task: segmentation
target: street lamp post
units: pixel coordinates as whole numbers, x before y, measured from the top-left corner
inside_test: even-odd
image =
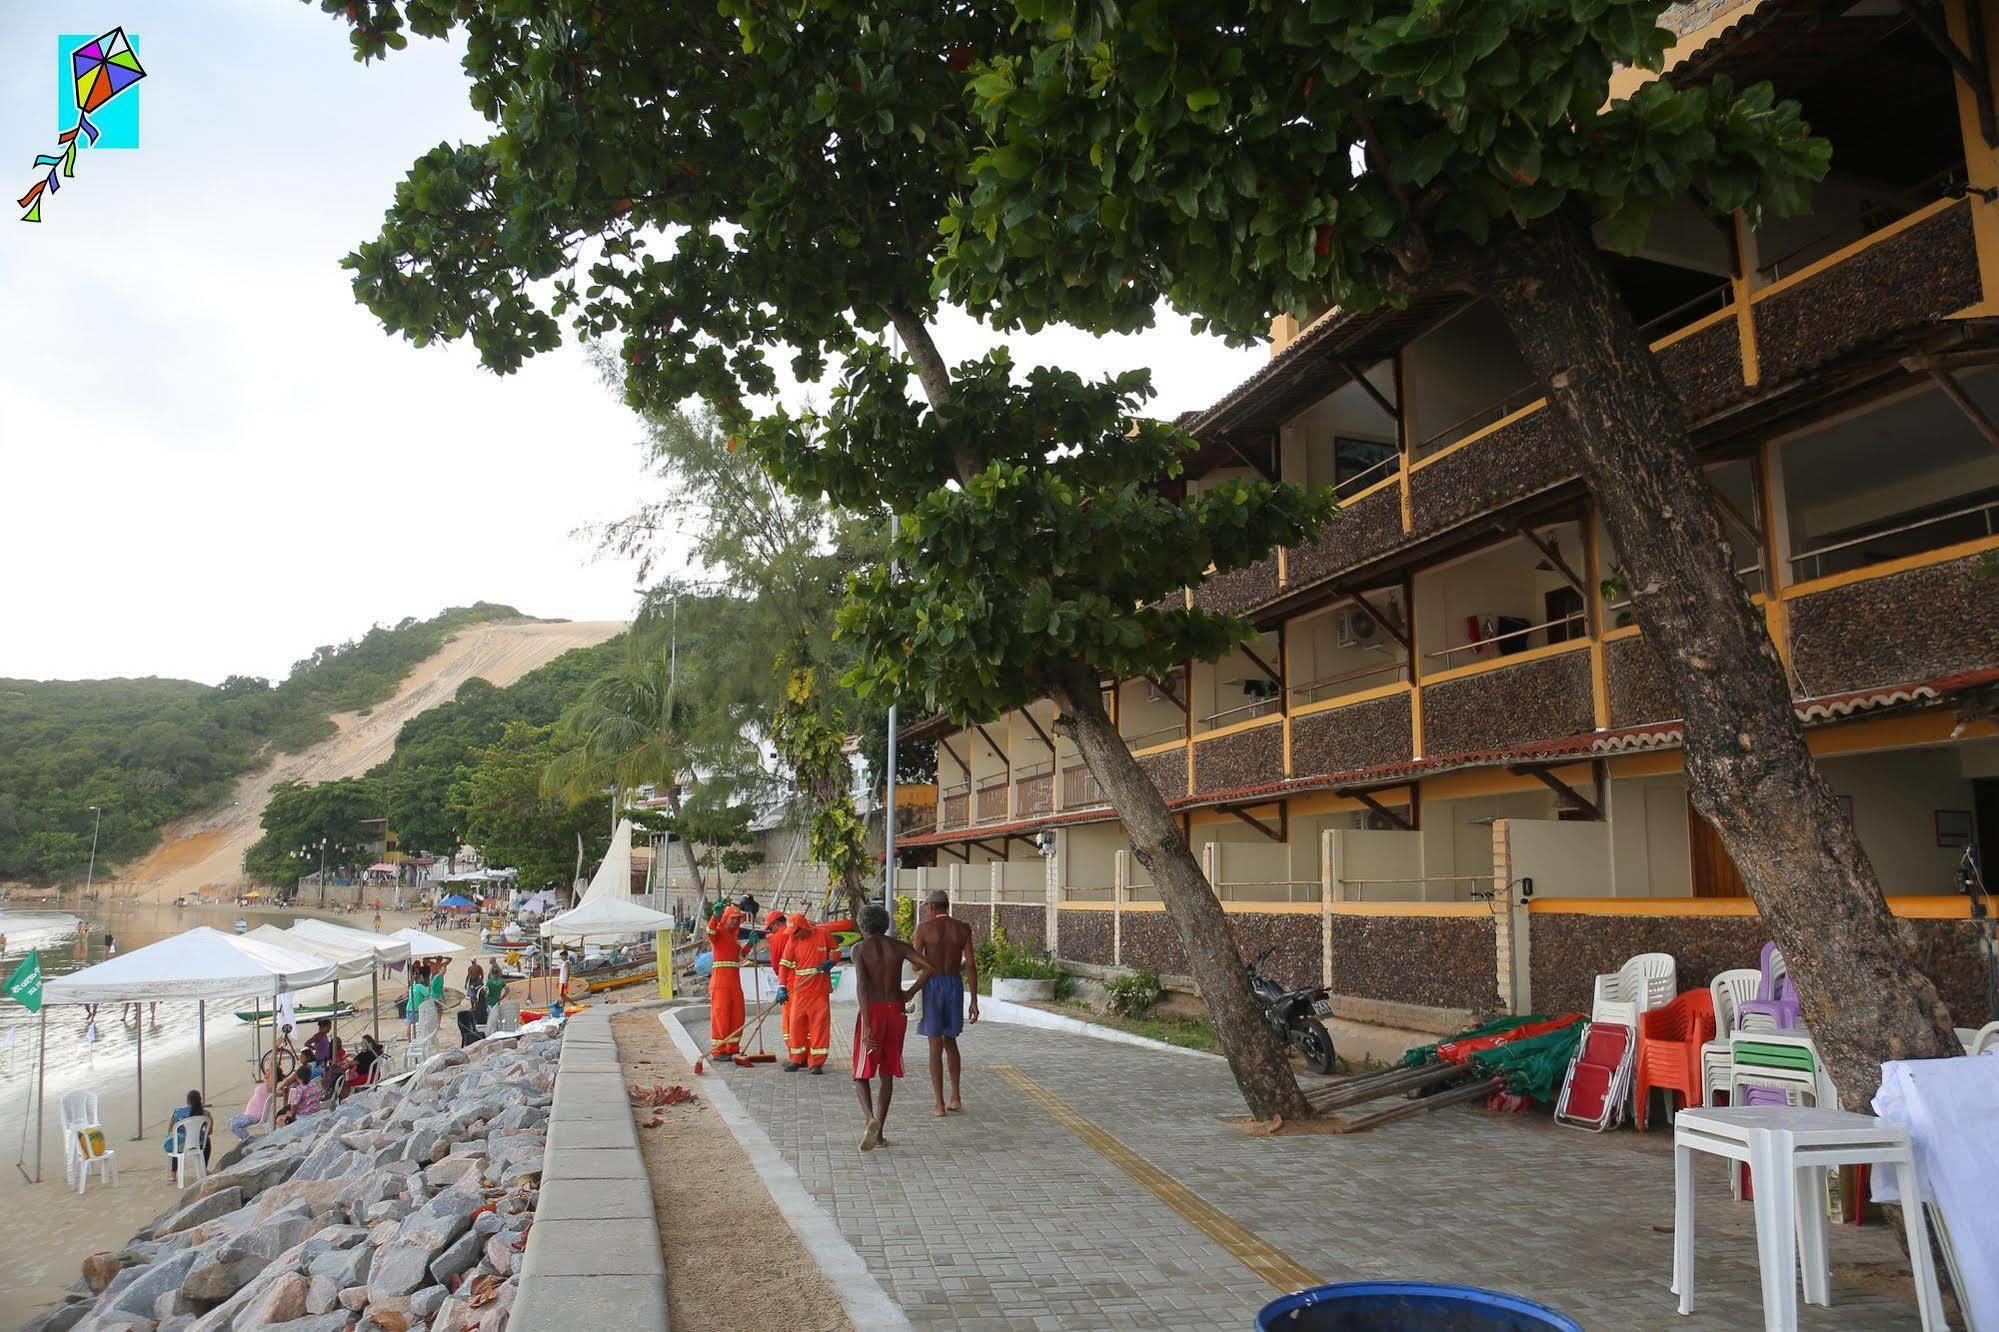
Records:
[[[319,842],[320,858],[319,880],[318,884],[319,906],[324,907],[326,900],[326,853],[328,838],[322,837]]]
[[[98,844],[98,836],[101,825],[101,807],[93,806],[89,807],[94,814],[92,845],[87,874],[86,895],[85,900],[88,901],[94,885],[94,859]],[[58,884],[58,906],[60,902],[60,888]]]

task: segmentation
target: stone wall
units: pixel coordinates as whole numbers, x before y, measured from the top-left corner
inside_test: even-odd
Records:
[[[972,929],[975,942],[982,942],[989,938],[992,920],[992,907],[988,905],[975,905],[971,903],[954,901],[951,908],[951,914],[969,925]]]
[[[1047,949],[1045,905],[1002,904],[996,907],[999,923],[1012,944],[1031,953],[1040,954]]]
[[[1680,711],[1656,652],[1647,639],[1642,634],[1608,642],[1605,646],[1610,722],[1614,728],[1673,720],[1680,716]]]
[[[1439,532],[1475,515],[1559,483],[1574,475],[1577,469],[1557,414],[1545,408],[1524,416],[1413,471],[1410,476],[1412,525],[1415,535]]]
[[[1969,205],[1960,204],[1933,215],[1811,277],[1756,303],[1753,309],[1763,390],[1867,343],[1944,318],[1983,299]]]
[[[1283,775],[1284,767],[1283,726],[1279,720],[1210,740],[1198,741],[1194,747],[1195,790],[1205,793],[1232,790],[1275,780]]]
[[[1999,580],[1980,577],[1977,557],[1913,570],[1804,596],[1790,604],[1793,660],[1803,693],[1808,697],[1928,679],[1990,667],[1999,660]]]
[[[1111,911],[1064,908],[1059,910],[1058,921],[1059,955],[1065,960],[1108,967],[1114,963],[1115,924]]]
[[[1741,358],[1741,340],[1737,320],[1731,314],[1656,351],[1659,366],[1685,406],[1689,419],[1698,420],[1748,396],[1753,391],[1745,384]]]
[[[1299,777],[1360,770],[1407,762],[1413,757],[1410,694],[1404,693],[1293,718],[1291,727],[1293,775]]]
[[[1190,971],[1187,957],[1176,930],[1163,911],[1124,912],[1121,925],[1123,966],[1135,969],[1149,968],[1162,974],[1185,975]]]
[[[1288,990],[1319,985],[1321,978],[1322,940],[1321,920],[1317,914],[1243,912],[1229,914],[1228,918],[1239,952],[1246,961],[1252,961],[1267,948],[1274,950],[1262,965],[1262,972]]]
[[[1423,705],[1423,737],[1426,756],[1446,756],[1513,747],[1543,740],[1588,733],[1594,728],[1588,651],[1572,651],[1425,687]]]
[[[1332,918],[1332,991],[1337,994],[1423,1006],[1493,1012],[1501,1006],[1497,990],[1494,930],[1490,917],[1377,916],[1336,914]]]
[[[1187,783],[1186,752],[1182,747],[1137,758],[1139,765],[1153,781],[1163,798],[1171,801],[1188,795]]]
[[[1324,526],[1316,541],[1286,550],[1287,585],[1293,589],[1304,587],[1366,562],[1404,543],[1399,486],[1389,486],[1341,507],[1340,512]]]
[[[1758,966],[1761,948],[1770,938],[1760,916],[1625,916],[1535,913],[1531,925],[1531,981],[1534,1007],[1542,1013],[1590,1010],[1594,975],[1611,972],[1635,954],[1656,951],[1673,955],[1678,965],[1678,986],[1683,991],[1707,985],[1721,970]],[[1901,925],[1960,1026],[1979,1026],[1993,1018],[1986,1005],[1986,964],[1979,954],[1975,924],[1968,920],[1924,920],[1901,920]]]
[[[1274,599],[1278,590],[1277,558],[1274,552],[1269,556],[1246,568],[1226,573],[1218,573],[1193,589],[1192,597],[1195,607],[1221,613],[1240,613]]]

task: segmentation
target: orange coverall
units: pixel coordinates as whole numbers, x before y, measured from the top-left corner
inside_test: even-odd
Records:
[[[830,975],[816,970],[823,962],[840,960],[842,953],[836,941],[836,927],[847,922],[832,922],[816,925],[794,915],[792,934],[786,949],[784,971],[788,986],[788,1048],[791,1060],[810,1068],[824,1067],[830,1052]]]
[[[777,909],[767,912],[764,926],[768,965],[773,972],[780,987],[786,983],[788,976],[782,965],[791,928],[785,914]],[[788,1037],[789,1023],[787,1007],[782,1005],[777,1008],[778,1041],[781,1052],[788,1061],[790,1044]]]
[[[746,1015],[740,980],[742,953],[739,931],[745,920],[743,912],[732,903],[717,917],[708,922],[707,933],[713,955],[713,966],[710,975],[711,1055],[730,1055],[737,1052]]]

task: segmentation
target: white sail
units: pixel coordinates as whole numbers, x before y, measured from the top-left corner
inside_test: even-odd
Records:
[[[579,900],[578,905],[601,901],[631,902],[632,823],[622,817],[617,824],[605,857]]]

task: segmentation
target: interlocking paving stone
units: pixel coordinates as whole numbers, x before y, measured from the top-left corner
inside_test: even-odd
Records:
[[[1670,1279],[1673,1199],[1669,1133],[1589,1135],[1539,1119],[1451,1109],[1354,1136],[1250,1137],[1218,1121],[1244,1112],[1224,1064],[1057,1032],[982,1023],[964,1037],[966,1114],[933,1120],[922,1039],[911,1034],[885,1151],[858,1152],[863,1123],[847,1069],[852,1010],[836,1010],[833,1063],[825,1077],[729,1067],[718,1070],[917,1328],[969,1332],[978,1328],[1245,1328],[1275,1292],[1230,1254],[1005,1082],[992,1066],[1014,1066],[1137,1154],[1324,1281],[1387,1278],[1467,1282],[1516,1292],[1561,1307],[1591,1328],[1731,1329],[1761,1324],[1752,1209],[1730,1202],[1722,1163],[1698,1158],[1697,1314],[1679,1318]],[[1914,1305],[1835,1285],[1833,1308],[1801,1307],[1800,1328],[1916,1328]],[[1832,1262],[1902,1263],[1887,1229],[1832,1227]],[[686,1023],[705,1032],[705,1012],[693,1010]]]

